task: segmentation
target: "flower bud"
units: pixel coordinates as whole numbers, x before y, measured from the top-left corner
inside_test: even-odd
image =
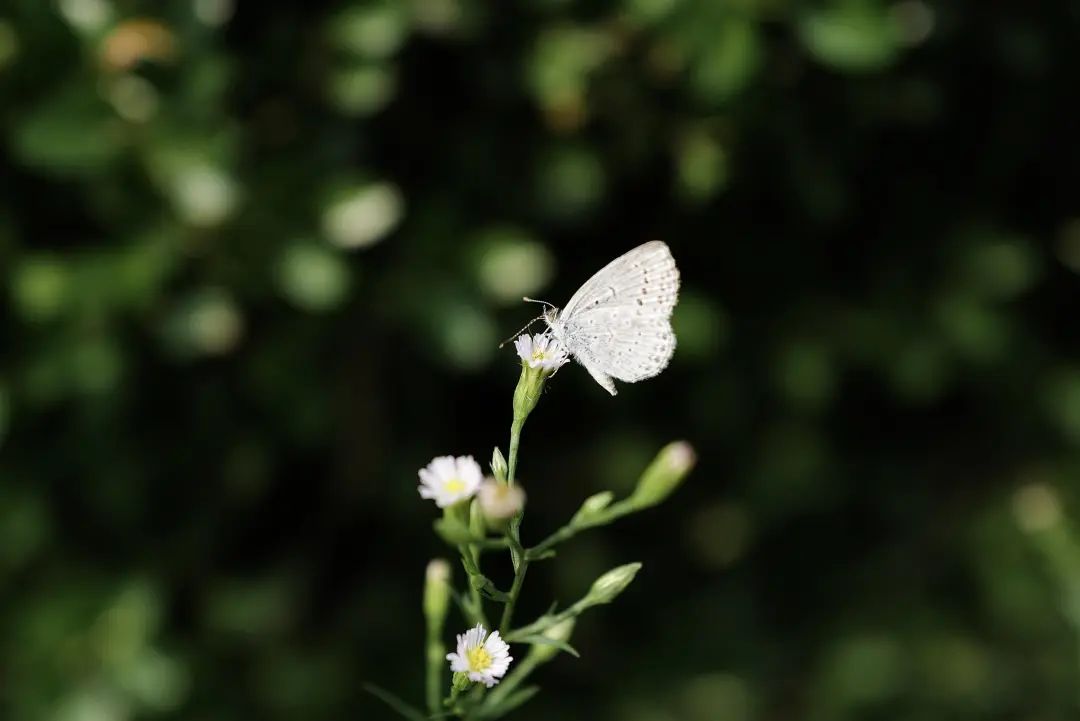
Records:
[[[474,501],[469,508],[469,531],[474,537],[483,538],[486,533],[486,529],[484,515],[479,503]],[[486,481],[491,479],[484,479]]]
[[[475,541],[474,535],[466,524],[454,514],[448,514],[442,518],[435,521],[433,525],[435,531],[444,541],[453,546],[457,546]]]
[[[497,480],[502,483],[506,483],[508,467],[507,462],[500,449],[496,446],[493,452],[491,463],[491,469],[492,473]]]
[[[534,644],[529,656],[538,663],[545,663],[556,655],[562,650],[558,644],[564,644],[568,642],[574,629],[576,618],[570,617],[544,630],[540,635],[557,643],[554,644]]]
[[[519,380],[514,392],[513,401],[513,407],[514,419],[523,421],[532,411],[536,406],[541,396],[545,378],[544,374],[539,368],[532,368],[523,363]]]
[[[437,629],[441,632],[448,610],[451,593],[450,582],[452,570],[450,565],[445,559],[437,558],[429,562],[426,569],[423,599],[423,610],[430,628]]]
[[[613,569],[604,574],[595,581],[585,599],[586,604],[590,606],[610,603],[630,584],[641,567],[642,563],[630,563]]]
[[[502,528],[506,523],[523,509],[525,502],[525,494],[521,486],[516,484],[512,486],[494,480],[489,478],[484,481],[478,492],[478,505],[489,526],[494,529]]]
[[[615,495],[610,491],[603,491],[587,498],[572,519],[570,524],[576,526],[583,525],[592,520],[601,512],[609,506]]]
[[[458,693],[468,690],[473,684],[466,672],[454,672],[452,676],[452,690],[457,693]]]
[[[662,449],[641,476],[633,494],[629,500],[636,508],[644,508],[656,505],[666,499],[680,484],[696,463],[696,455],[691,445],[683,440],[669,444]]]

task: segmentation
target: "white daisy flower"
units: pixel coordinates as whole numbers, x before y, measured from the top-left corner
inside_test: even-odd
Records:
[[[553,372],[569,361],[569,354],[559,341],[546,333],[532,335],[524,334],[515,339],[515,347],[520,358],[531,368],[539,368],[545,371]]]
[[[483,480],[483,473],[479,464],[470,456],[456,457],[444,456],[435,458],[429,465],[419,471],[420,484],[418,490],[422,498],[433,499],[440,508],[447,507],[474,496]]]
[[[490,689],[505,675],[513,658],[509,654],[509,645],[501,639],[498,630],[488,635],[483,625],[478,624],[465,633],[457,635],[457,650],[446,657],[451,663],[451,670],[456,673],[466,673],[470,681],[483,683]]]

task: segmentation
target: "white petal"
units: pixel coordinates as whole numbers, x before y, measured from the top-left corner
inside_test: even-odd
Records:
[[[515,347],[520,358],[526,361],[532,354],[532,339],[528,334],[524,334],[515,339]]]
[[[472,456],[464,456],[458,458],[456,467],[457,475],[468,487],[472,484],[478,485],[483,479],[483,472],[480,466]]]
[[[449,653],[446,657],[447,660],[451,662],[451,670],[454,672],[459,672],[467,670],[467,662],[458,653]]]
[[[431,468],[433,473],[439,481],[445,481],[454,477],[456,466],[454,457],[450,456],[442,456],[433,460],[429,467]]]

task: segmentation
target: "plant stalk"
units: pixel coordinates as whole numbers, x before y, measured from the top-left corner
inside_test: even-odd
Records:
[[[426,656],[427,667],[426,680],[426,700],[429,713],[433,715],[442,711],[441,701],[443,688],[443,671],[446,664],[445,658],[446,654],[446,649],[441,639],[440,629],[433,628],[431,624],[428,625]]]

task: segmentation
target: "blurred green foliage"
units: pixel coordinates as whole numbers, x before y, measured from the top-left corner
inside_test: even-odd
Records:
[[[662,443],[685,436],[698,448],[700,467],[669,504],[568,545],[557,570],[537,566],[523,613],[541,613],[541,598],[577,599],[601,571],[638,558],[643,576],[607,613],[581,620],[573,640],[583,659],[559,658],[539,676],[545,690],[518,717],[642,721],[1075,718],[1080,697],[1080,538],[1076,527],[1080,464],[1080,339],[1076,327],[1080,239],[1076,3],[946,3],[923,0],[519,0],[337,0],[322,2],[199,0],[5,0],[0,10],[0,330],[0,718],[81,721],[383,718],[386,710],[360,690],[366,680],[419,700],[423,647],[419,596],[425,563],[439,548],[415,490],[416,470],[437,454],[487,455],[506,438],[516,361],[496,344],[535,312],[516,298],[538,293],[558,304],[607,259],[653,236],[669,241],[684,273],[684,294],[675,318],[680,346],[670,370],[611,399],[575,367],[556,378],[523,438],[521,474],[531,502],[525,540],[534,542],[567,520],[589,494],[625,491]]]

